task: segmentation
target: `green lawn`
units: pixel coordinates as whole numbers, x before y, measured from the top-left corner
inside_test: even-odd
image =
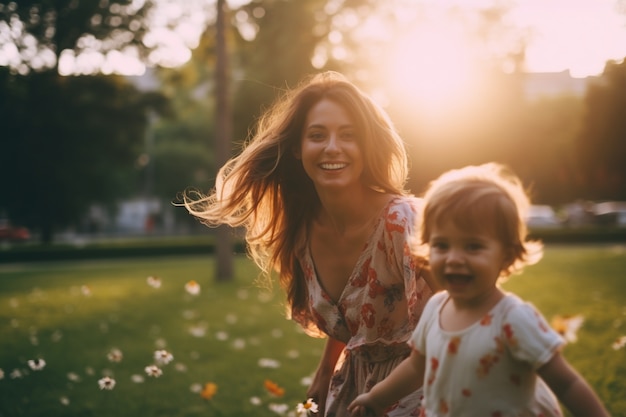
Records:
[[[213,261],[211,257],[193,256],[49,263],[0,265],[0,367],[4,375],[0,382],[0,417],[35,416],[233,416],[276,416],[283,406],[289,413],[304,398],[307,379],[315,369],[324,341],[307,337],[292,323],[284,319],[283,299],[278,289],[268,292],[254,285],[259,271],[243,255],[235,260],[236,281],[219,285],[213,282]],[[615,350],[610,346],[619,336],[626,335],[626,246],[547,247],[545,258],[537,265],[528,268],[524,275],[512,277],[505,287],[532,302],[550,319],[555,314],[581,314],[586,318],[578,334],[579,340],[565,348],[564,354],[598,392],[614,416],[626,415],[626,349]],[[175,360],[161,367],[164,374],[157,378],[147,376],[143,368],[154,363],[153,353],[161,348],[171,352]],[[211,400],[204,400],[197,390],[208,382],[217,384],[217,392]],[[263,386],[267,378],[286,390],[283,397],[273,397]],[[97,381],[107,375],[117,381],[113,390],[100,390]],[[192,279],[199,283],[202,292],[195,296],[186,292],[184,285]],[[44,359],[47,365],[39,371],[30,369],[28,360]],[[106,355],[117,348],[124,354],[121,362],[111,362]],[[160,277],[161,288],[154,288],[147,284],[147,276]]]

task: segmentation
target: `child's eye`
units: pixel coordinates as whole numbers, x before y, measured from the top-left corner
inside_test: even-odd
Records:
[[[448,245],[444,242],[439,241],[435,241],[430,243],[431,248],[438,250],[443,250],[447,249]]]
[[[482,249],[483,245],[479,243],[470,243],[468,244],[467,245],[467,249],[471,251],[477,251],[481,249]]]

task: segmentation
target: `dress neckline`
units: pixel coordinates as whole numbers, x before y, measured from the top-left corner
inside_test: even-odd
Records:
[[[371,243],[375,235],[384,224],[383,219],[385,219],[389,210],[393,203],[397,201],[402,196],[392,196],[380,211],[375,221],[374,226],[369,234],[353,268],[337,300],[334,300],[328,293],[320,281],[314,261],[311,253],[310,244],[307,242],[305,250],[307,261],[311,266],[311,270],[314,276],[314,280],[323,296],[332,306],[339,306],[343,298],[350,283],[354,280],[364,261],[364,258],[371,249]]]

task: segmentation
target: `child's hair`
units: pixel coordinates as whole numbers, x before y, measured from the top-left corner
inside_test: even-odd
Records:
[[[502,278],[521,271],[524,266],[535,263],[542,257],[543,249],[541,242],[528,240],[528,231],[526,223],[530,200],[519,178],[506,166],[494,162],[476,166],[470,166],[446,172],[431,183],[424,195],[424,208],[421,232],[421,244],[428,244],[433,226],[450,219],[460,228],[472,230],[491,230],[504,245],[511,250],[510,264],[501,271]]]

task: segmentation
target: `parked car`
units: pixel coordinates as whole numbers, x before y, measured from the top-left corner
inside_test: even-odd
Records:
[[[532,205],[530,208],[527,219],[526,218],[528,227],[533,228],[554,228],[562,226],[562,222],[557,215],[555,211],[551,206],[547,205]]]
[[[4,219],[0,219],[0,242],[23,242],[29,240],[31,236],[30,232],[27,228],[18,226],[13,226],[8,220]]]

